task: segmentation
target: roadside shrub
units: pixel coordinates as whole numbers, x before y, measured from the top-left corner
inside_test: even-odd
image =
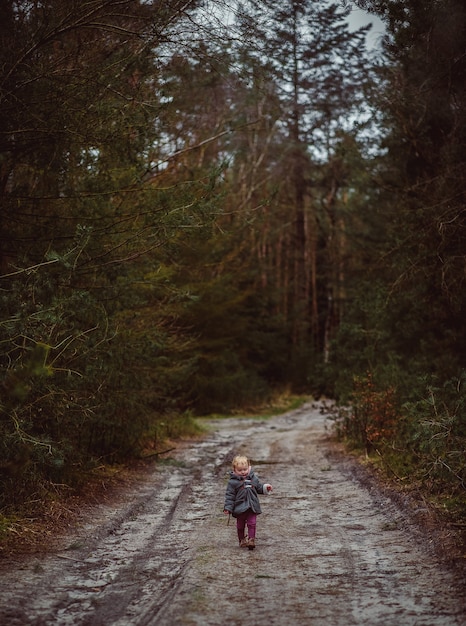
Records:
[[[364,449],[369,456],[374,452],[389,474],[422,488],[428,493],[444,502],[450,499],[454,507],[466,510],[466,396],[465,389],[466,371],[459,376],[448,380],[442,384],[429,384],[424,379],[424,394],[420,399],[401,402],[395,387],[377,387],[371,373],[355,378],[349,405],[338,407],[333,417],[336,435],[354,447]],[[422,386],[418,379],[416,389]]]
[[[86,472],[103,463],[118,463],[138,453],[145,435],[161,420],[168,424],[177,412],[179,393],[189,373],[189,363],[177,347],[179,342],[171,328],[165,329],[154,315],[147,320],[141,303],[134,311],[119,316],[113,311],[109,312],[92,292],[70,288],[75,274],[63,262],[58,270],[52,271],[46,263],[33,272],[18,272],[18,276],[3,279],[0,300],[2,315],[0,324],[0,511],[34,509],[51,494],[79,486],[86,478]],[[176,422],[177,432],[182,430],[184,422]]]
[[[337,430],[340,437],[345,437],[358,446],[364,447],[368,452],[376,446],[381,446],[391,441],[395,438],[399,413],[397,404],[396,391],[394,387],[378,389],[370,372],[363,376],[355,376],[353,382],[353,389],[350,399],[351,410],[341,413],[337,426]]]
[[[411,453],[415,459],[417,476],[434,491],[443,490],[458,492],[466,490],[466,395],[465,388],[466,372],[462,371],[459,377],[450,379],[442,385],[436,386],[431,385],[427,387],[425,397],[415,402],[406,403],[403,407],[403,421],[400,425],[399,446]]]

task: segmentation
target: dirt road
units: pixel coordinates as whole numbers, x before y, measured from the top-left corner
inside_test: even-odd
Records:
[[[30,557],[17,568],[1,566],[0,597],[0,623],[6,625],[179,626],[234,626],[242,624],[293,626],[446,626],[466,624],[465,586],[452,571],[446,569],[429,548],[429,538],[422,539],[401,509],[378,491],[363,485],[351,470],[351,464],[332,454],[325,436],[325,418],[318,404],[310,405],[271,420],[233,419],[211,422],[211,431],[203,441],[181,446],[168,463],[155,467],[152,474],[116,505],[98,507],[91,518],[63,540],[60,549],[42,558]],[[222,513],[226,475],[233,452],[249,454],[262,481],[273,483],[274,494],[261,497],[263,513],[258,519],[257,548],[253,551],[238,548],[234,523]]]

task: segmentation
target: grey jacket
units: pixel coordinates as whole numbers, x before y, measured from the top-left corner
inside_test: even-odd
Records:
[[[249,474],[245,477],[239,476],[230,470],[230,478],[226,488],[224,510],[230,512],[234,518],[250,509],[257,514],[262,513],[261,509],[259,499],[257,494],[267,494],[267,483],[261,483],[251,468]]]

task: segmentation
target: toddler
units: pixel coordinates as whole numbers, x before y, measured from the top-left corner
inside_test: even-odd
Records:
[[[256,525],[257,514],[258,515],[262,512],[257,494],[268,494],[272,492],[272,485],[265,483],[261,483],[251,468],[248,457],[239,455],[234,457],[230,474],[230,478],[226,488],[224,510],[225,514],[232,514],[236,519],[236,524],[239,543],[240,547],[247,547],[251,550],[255,549]],[[247,525],[248,531],[248,539],[245,535],[245,529]]]

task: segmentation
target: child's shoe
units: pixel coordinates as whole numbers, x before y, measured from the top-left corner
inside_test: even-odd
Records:
[[[248,540],[246,538],[242,538],[244,539],[241,539],[239,544],[241,548],[249,547]]]
[[[255,540],[254,538],[250,538],[248,541],[247,546],[249,550],[254,550],[255,548]]]

